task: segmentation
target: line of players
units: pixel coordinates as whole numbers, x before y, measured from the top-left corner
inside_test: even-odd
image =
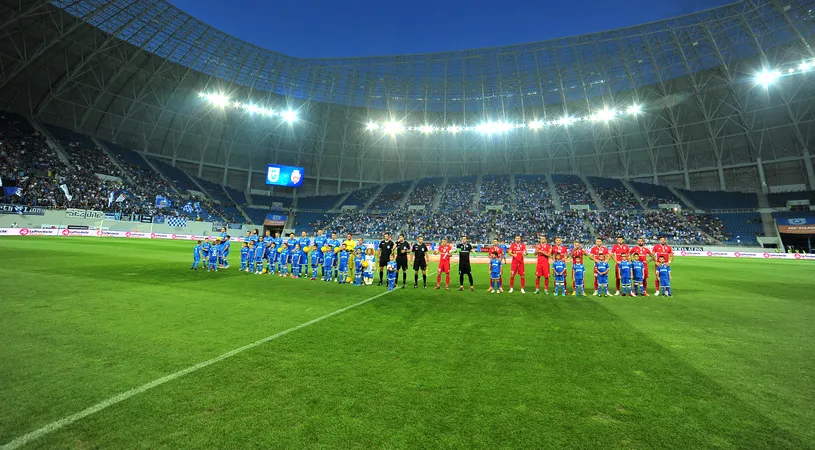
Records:
[[[375,265],[379,262],[379,285],[383,285],[383,271],[387,271],[389,285],[398,285],[398,271],[403,271],[403,289],[407,281],[408,253],[413,257],[414,288],[418,287],[419,271],[426,289],[428,247],[420,236],[416,244],[410,245],[401,234],[395,243],[387,232],[376,253],[372,247],[363,251],[362,239],[355,241],[350,233],[342,243],[334,232],[329,239],[321,229],[313,240],[304,231],[298,240],[292,232],[286,241],[277,232],[275,237],[258,235],[257,229],[253,235],[249,231],[241,249],[241,271],[258,274],[266,273],[295,278],[308,277],[309,259],[311,260],[311,280],[319,279],[330,282],[373,285]],[[561,238],[556,238],[554,246],[549,244],[543,235],[533,252],[537,255],[536,272],[536,294],[540,293],[541,278],[544,278],[544,293],[548,294],[551,275],[554,271],[555,295],[568,295],[568,272],[566,261],[572,261],[572,295],[584,295],[584,256],[594,261],[594,295],[608,295],[609,260],[615,263],[616,295],[648,296],[649,260],[654,261],[656,295],[671,295],[670,286],[673,249],[666,244],[664,236],[651,250],[644,245],[644,239],[640,238],[636,246],[630,248],[620,236],[609,251],[600,238],[596,239],[596,245],[587,252],[577,239],[571,248],[564,245]],[[525,293],[525,257],[528,248],[517,235],[515,241],[508,247],[496,239],[489,249],[491,278],[489,292],[503,292],[503,265],[508,254],[512,257],[510,284],[510,293],[514,292],[515,277],[520,275],[521,293]],[[460,283],[459,290],[463,290],[465,274],[469,279],[470,289],[474,290],[469,258],[474,247],[464,238],[455,248],[444,238],[434,253],[440,255],[436,289],[440,289],[442,275],[446,275],[445,288],[449,290],[451,254],[457,251],[460,255],[459,267]],[[193,268],[197,269],[201,256],[208,262],[207,270],[229,267],[228,261],[230,238],[223,229],[214,245],[199,241],[194,252]]]
[[[644,245],[644,239],[640,237],[636,246],[629,247],[621,236],[617,238],[617,243],[609,250],[600,238],[596,238],[596,245],[587,252],[579,241],[575,240],[571,248],[564,245],[561,238],[556,238],[554,246],[549,244],[546,237],[542,236],[534,251],[537,257],[536,266],[536,294],[540,293],[541,278],[544,278],[544,293],[549,294],[550,277],[554,271],[555,285],[555,295],[568,295],[568,270],[566,261],[572,260],[572,295],[584,295],[584,282],[585,268],[583,264],[584,256],[594,261],[594,296],[608,296],[609,260],[615,263],[616,290],[615,295],[648,296],[647,288],[649,276],[648,261],[654,262],[656,295],[672,296],[670,282],[672,277],[670,265],[674,256],[672,248],[666,244],[665,237],[659,238],[659,244],[650,249]],[[515,276],[520,276],[521,293],[525,293],[525,268],[524,257],[527,253],[526,244],[522,242],[520,236],[516,236],[515,241],[508,247],[499,243],[497,239],[493,241],[493,246],[489,248],[491,280],[489,292],[503,293],[503,270],[502,265],[506,263],[506,256],[511,255],[510,293],[514,292]]]

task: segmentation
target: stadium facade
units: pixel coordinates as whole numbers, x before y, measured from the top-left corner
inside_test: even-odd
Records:
[[[346,191],[372,183],[425,177],[513,173],[572,173],[661,183],[687,188],[757,191],[773,186],[801,184],[815,190],[810,143],[815,144],[815,54],[811,47],[815,27],[810,1],[746,0],[703,12],[629,28],[511,46],[440,53],[357,58],[301,59],[263,49],[225,34],[161,0],[0,0],[0,108],[140,150],[206,179],[244,189],[265,189],[264,172],[267,162],[304,166],[308,177],[301,194]],[[636,105],[640,114],[623,114],[609,121],[586,121],[493,133],[370,130],[368,124],[394,123],[433,127],[470,126],[497,121],[521,124],[589,116],[608,109],[624,111]],[[294,123],[232,106],[232,101],[298,113]],[[222,108],[202,99],[200,93],[224,94],[231,102]],[[756,74],[769,71],[781,77],[769,86],[756,83]]]

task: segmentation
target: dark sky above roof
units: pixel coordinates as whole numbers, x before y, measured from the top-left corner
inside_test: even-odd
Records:
[[[336,1],[331,0],[272,1],[268,0],[168,0],[173,4],[195,17],[227,33],[268,49],[300,58],[370,56],[434,52],[506,45],[577,35],[635,25],[728,4],[735,0],[602,0],[549,1],[511,0],[414,0],[409,2],[357,0]]]

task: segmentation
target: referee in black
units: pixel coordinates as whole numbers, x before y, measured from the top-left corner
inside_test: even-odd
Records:
[[[397,264],[396,277],[395,285],[398,285],[399,270],[402,269],[403,281],[403,288],[404,290],[407,278],[408,258],[408,253],[411,249],[411,245],[405,241],[405,235],[400,234],[397,241],[395,249],[397,253],[395,260]]]
[[[391,239],[390,233],[386,232],[384,235],[384,239],[380,242],[377,254],[377,259],[379,262],[379,280],[378,286],[383,286],[383,272],[389,261],[395,247],[395,243]]]
[[[423,286],[426,290],[427,268],[427,262],[426,255],[429,250],[427,246],[423,241],[422,235],[417,237],[418,242],[412,246],[413,258],[413,270],[415,271],[414,278],[414,288],[418,288],[418,283],[419,271],[422,270]]]
[[[459,253],[459,266],[460,286],[459,291],[464,291],[464,276],[467,275],[469,279],[470,290],[474,292],[473,280],[470,261],[470,255],[474,248],[471,244],[467,242],[467,236],[462,236],[462,242],[457,245],[457,250]]]

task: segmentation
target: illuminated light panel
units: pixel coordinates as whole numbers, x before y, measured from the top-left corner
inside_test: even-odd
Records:
[[[392,121],[385,124],[384,129],[385,132],[390,134],[394,134],[402,132],[404,130],[404,126],[400,123],[393,121]]]
[[[423,133],[431,133],[434,131],[434,127],[433,127],[429,125],[424,125],[419,127],[419,131],[420,131]]]
[[[285,111],[280,114],[283,119],[291,123],[297,120],[297,114],[296,112],[291,110],[286,110],[288,111]]]
[[[367,128],[369,131],[373,131],[378,129],[379,127],[379,125],[375,123],[371,122],[367,124]]]
[[[533,129],[539,129],[543,127],[544,126],[544,122],[539,120],[534,121],[530,122],[528,128]]]
[[[756,76],[756,82],[761,85],[767,87],[772,84],[780,78],[781,74],[776,70],[764,70]]]
[[[609,121],[613,119],[617,113],[613,110],[605,109],[601,111],[596,113],[592,116],[594,120],[599,121]]]

